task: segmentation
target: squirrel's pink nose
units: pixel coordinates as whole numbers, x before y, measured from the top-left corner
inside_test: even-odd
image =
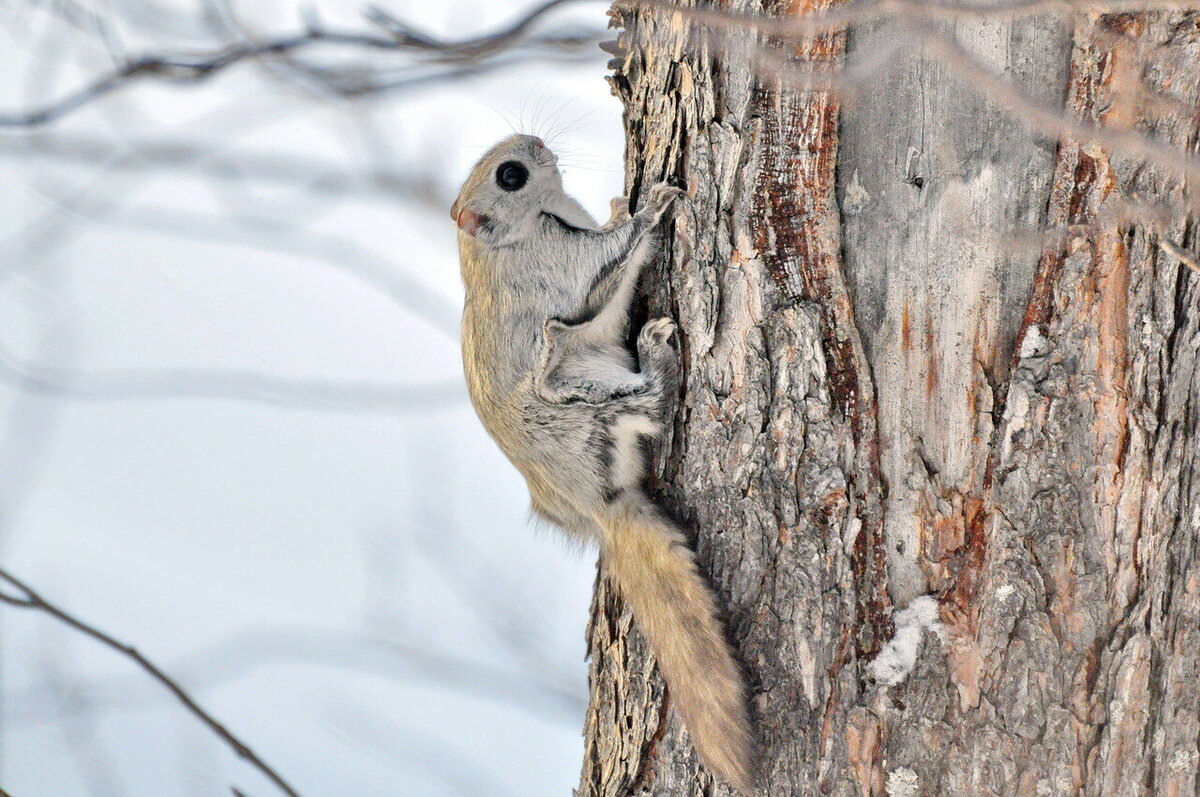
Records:
[[[537,146],[544,149],[546,148],[544,141],[539,137],[533,136],[535,137],[531,137],[533,143]]]

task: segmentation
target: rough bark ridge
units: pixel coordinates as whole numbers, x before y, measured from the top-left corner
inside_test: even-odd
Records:
[[[755,40],[709,38],[676,12],[613,12],[623,30],[613,86],[626,108],[629,192],[673,174],[688,181],[690,197],[669,238],[650,306],[681,321],[686,376],[672,445],[661,466],[663,500],[696,532],[700,560],[730,612],[730,627],[749,674],[763,752],[763,794],[1196,794],[1200,730],[1200,534],[1200,293],[1195,275],[1157,254],[1152,230],[1121,220],[1129,198],[1181,200],[1186,187],[1170,174],[1089,146],[1040,141],[924,53],[893,61],[844,112],[831,95],[753,74]],[[1099,17],[1068,31],[1046,19],[978,22],[947,29],[960,44],[1035,97],[1107,126],[1142,129],[1182,149],[1196,150],[1200,93],[1200,25],[1194,12]],[[608,585],[598,581],[589,639],[593,691],[580,795],[726,794],[700,771],[628,613]],[[944,634],[927,640],[912,676],[892,689],[871,684],[865,665],[891,633],[889,610],[924,592],[937,595]],[[836,62],[844,57],[846,36],[831,34],[785,52],[795,63]],[[866,26],[848,37],[851,60],[898,31]],[[794,5],[733,3],[735,11],[796,14]],[[1139,80],[1166,102],[1141,103],[1129,88]],[[1159,231],[1196,248],[1193,227]],[[1054,232],[1048,245],[1027,246],[1038,229]]]
[[[613,86],[626,103],[631,191],[672,174],[688,179],[689,201],[675,222],[656,306],[681,321],[687,381],[677,416],[679,434],[665,464],[666,500],[698,535],[698,553],[730,614],[730,627],[749,671],[763,749],[764,780],[777,790],[816,791],[851,768],[871,769],[873,727],[857,706],[862,654],[872,654],[889,629],[883,568],[881,490],[876,449],[874,392],[842,275],[833,172],[837,140],[837,103],[825,92],[793,92],[757,80],[751,71],[752,40],[712,51],[680,15],[621,13],[627,55]],[[707,787],[677,722],[668,722],[668,701],[636,634],[608,586],[600,583],[590,636],[594,698],[587,719],[587,752],[581,794],[696,794]],[[794,54],[798,61],[828,61],[840,57],[844,36],[819,39]],[[845,744],[846,735],[863,737],[858,748]]]

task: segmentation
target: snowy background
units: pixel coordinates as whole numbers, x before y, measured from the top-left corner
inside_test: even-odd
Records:
[[[347,100],[303,85],[273,63],[245,63],[195,86],[144,80],[39,130],[0,130],[0,565],[70,611],[141,650],[192,690],[202,703],[307,795],[564,795],[577,783],[586,688],[583,638],[595,560],[529,524],[524,484],[489,441],[465,400],[456,333],[461,292],[449,204],[475,157],[514,127],[543,134],[563,154],[567,187],[600,217],[621,187],[620,108],[603,80],[607,56],[594,47],[572,62],[541,62],[417,90]],[[91,795],[270,795],[273,789],[133,665],[44,614],[0,605],[0,786],[16,797]],[[305,16],[356,29],[370,29],[353,2],[0,1],[0,114],[37,105],[112,67],[114,53],[205,52],[213,48],[212,8],[260,36],[298,30]],[[492,31],[530,2],[393,2],[386,9],[443,37]],[[603,30],[605,4],[585,2],[550,18]]]

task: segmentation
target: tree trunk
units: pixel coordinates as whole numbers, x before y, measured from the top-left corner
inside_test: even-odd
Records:
[[[1200,731],[1200,294],[1196,276],[1157,251],[1155,232],[1194,248],[1194,229],[1182,221],[1130,221],[1129,203],[1186,201],[1179,174],[1087,142],[1040,139],[928,49],[894,57],[854,87],[853,104],[790,79],[790,70],[754,70],[766,39],[707,34],[685,13],[621,10],[613,17],[623,29],[613,87],[625,105],[629,194],[672,174],[687,181],[690,199],[674,219],[650,298],[651,310],[680,320],[686,373],[671,443],[659,464],[660,496],[695,532],[699,558],[722,601],[751,686],[765,795],[1196,794]],[[1195,151],[1200,123],[1200,18],[1195,12],[1088,17],[1077,24],[1029,17],[945,24],[940,30],[1035,101],[1118,131],[1141,130],[1185,153]],[[592,688],[581,796],[726,794],[701,770],[635,626],[611,586],[599,581],[589,631]],[[936,597],[940,626],[925,638],[911,674],[875,679],[871,663],[894,633],[892,613],[926,592]],[[827,67],[871,56],[903,32],[878,23],[773,50],[792,64]],[[777,17],[796,12],[793,3],[766,1],[740,9]]]

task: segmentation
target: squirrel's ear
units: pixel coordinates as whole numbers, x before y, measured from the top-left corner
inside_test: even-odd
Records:
[[[460,206],[459,201],[457,198],[452,205],[450,209],[450,217],[457,223],[460,211]]]

